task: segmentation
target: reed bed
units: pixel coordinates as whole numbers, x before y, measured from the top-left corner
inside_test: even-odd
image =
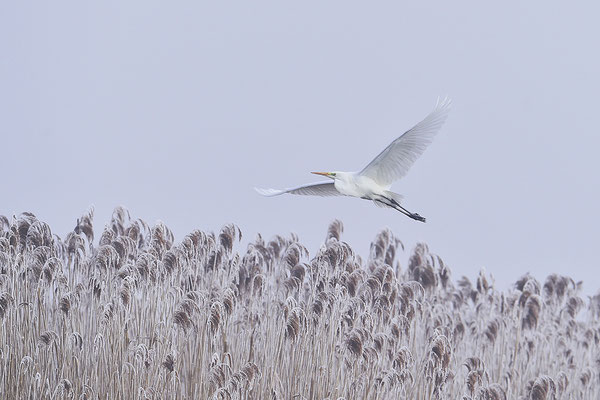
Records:
[[[242,252],[237,251],[242,234],[237,225],[226,225],[217,234],[195,230],[176,243],[170,230],[162,223],[151,226],[118,207],[98,239],[94,240],[93,209],[81,216],[72,232],[62,239],[53,234],[49,226],[28,212],[10,219],[0,215],[0,398],[13,399],[534,399],[600,399],[600,296],[582,299],[579,284],[567,277],[550,275],[543,284],[530,276],[522,276],[509,291],[498,291],[483,271],[474,279],[452,279],[450,269],[423,244],[416,245],[406,266],[397,262],[404,245],[387,229],[376,236],[365,260],[342,241],[343,223],[334,220],[328,228],[323,245],[312,257],[296,236],[277,236],[267,241],[259,236]]]

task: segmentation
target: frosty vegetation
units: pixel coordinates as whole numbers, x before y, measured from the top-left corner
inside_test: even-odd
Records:
[[[368,259],[363,259],[341,240],[342,224],[335,220],[328,228],[323,246],[312,256],[296,237],[257,238],[239,253],[241,231],[234,225],[225,225],[218,234],[193,231],[176,244],[170,230],[161,222],[152,227],[118,207],[95,245],[92,209],[80,217],[74,230],[63,239],[53,235],[49,226],[28,212],[11,219],[0,216],[0,398],[13,399],[387,399],[599,399],[600,296],[582,300],[578,286],[568,277],[551,275],[542,283],[528,276],[521,277],[509,291],[498,291],[482,273],[472,282],[464,277],[454,280],[448,267],[422,243],[413,250],[407,266],[396,261],[404,245],[386,229],[374,239]]]

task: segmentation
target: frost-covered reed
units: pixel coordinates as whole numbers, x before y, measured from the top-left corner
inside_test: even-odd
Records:
[[[447,266],[422,243],[415,248],[407,265],[399,265],[397,254],[404,251],[402,243],[387,229],[378,234],[365,261],[341,240],[342,224],[336,220],[329,226],[323,246],[311,257],[296,236],[255,239],[244,252],[237,252],[242,234],[236,225],[225,225],[218,234],[194,231],[175,244],[172,232],[161,222],[152,227],[141,220],[131,218],[126,210],[118,207],[95,245],[92,209],[83,215],[64,240],[52,234],[50,227],[29,212],[10,219],[0,216],[0,398],[21,399],[206,399],[457,399],[599,399],[600,296],[583,300],[578,285],[567,277],[551,275],[542,284],[528,275],[519,279],[511,290],[500,292],[483,272],[472,282],[463,277],[454,282]]]

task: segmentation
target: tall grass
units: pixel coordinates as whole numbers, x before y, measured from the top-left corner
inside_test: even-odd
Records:
[[[327,232],[323,246],[311,257],[295,235],[265,240],[259,236],[242,253],[237,252],[242,234],[235,225],[225,225],[218,234],[194,231],[175,244],[172,232],[161,222],[152,227],[117,207],[95,246],[92,209],[83,215],[64,240],[52,234],[50,227],[29,212],[10,219],[0,216],[0,397],[8,399],[122,399],[394,399],[599,399],[600,296],[582,300],[579,285],[567,277],[552,275],[542,284],[530,276],[521,277],[510,291],[498,291],[483,272],[472,282],[465,277],[453,281],[449,268],[422,243],[415,248],[407,265],[399,265],[397,254],[404,251],[402,243],[387,229],[373,240],[368,258],[363,259],[341,240],[342,223],[334,220]]]

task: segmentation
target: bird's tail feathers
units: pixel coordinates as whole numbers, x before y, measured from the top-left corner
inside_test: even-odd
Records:
[[[386,198],[389,199],[391,204],[385,204],[389,202],[388,201],[383,199],[381,199],[385,201],[374,201],[374,204],[379,207],[397,209],[395,205],[400,205],[403,200],[403,196],[400,194],[389,191],[385,191],[384,193]]]
[[[373,202],[377,207],[386,208],[394,208],[380,201],[374,200]]]
[[[402,203],[403,199],[403,196],[400,194],[390,191],[385,191],[385,195],[389,198],[396,202],[398,205]]]

